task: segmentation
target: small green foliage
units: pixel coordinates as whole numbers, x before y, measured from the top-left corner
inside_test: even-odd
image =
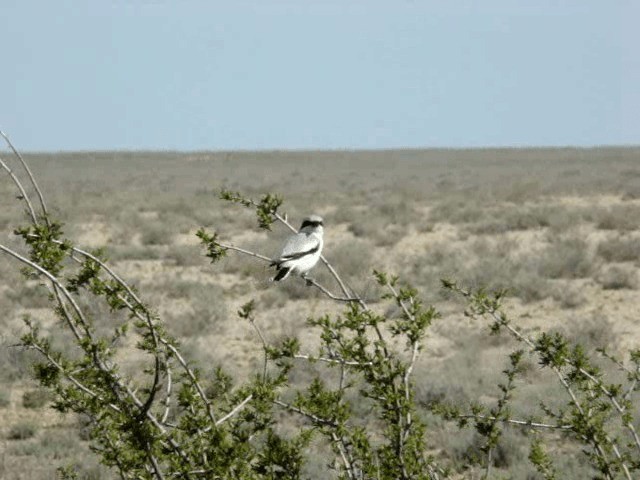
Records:
[[[59,466],[56,471],[59,479],[62,480],[78,480],[78,473],[76,467],[72,465]]]
[[[271,230],[271,225],[275,222],[278,209],[283,204],[283,199],[278,195],[274,195],[270,193],[264,195],[258,203],[253,200],[245,197],[238,192],[222,190],[220,194],[221,199],[235,203],[238,203],[246,207],[255,208],[259,227],[266,230]]]
[[[248,302],[241,306],[240,310],[237,312],[239,317],[245,319],[251,319],[253,311],[255,310],[255,302],[256,301],[252,300]]]
[[[258,206],[256,211],[260,228],[271,230],[271,226],[275,221],[275,217],[277,210],[283,202],[282,198],[277,195],[266,194],[262,198]]]
[[[272,429],[268,429],[267,432],[263,451],[258,455],[256,465],[254,468],[255,473],[265,479],[280,480],[298,480],[302,478],[302,468],[305,462],[304,450],[308,447],[313,433],[312,430],[303,430],[300,435],[290,441],[277,434]]]
[[[272,346],[268,346],[267,349],[269,359],[278,361],[277,360],[290,358],[294,358],[295,355],[299,353],[300,347],[300,343],[298,339],[294,337],[288,337],[283,339],[278,347]]]
[[[71,244],[67,241],[59,241],[62,237],[62,224],[55,222],[47,222],[16,229],[14,233],[22,238],[30,250],[30,259],[53,275],[57,275],[62,271],[63,267],[62,262],[68,254],[71,248]]]
[[[217,233],[211,234],[207,233],[204,229],[205,228],[201,228],[196,232],[196,236],[201,240],[202,245],[206,248],[207,252],[206,256],[211,259],[212,264],[217,262],[221,259],[226,255],[227,249],[221,246],[217,241],[218,235]]]
[[[560,333],[550,334],[543,332],[536,341],[536,346],[535,350],[539,355],[539,361],[542,366],[550,366],[558,368],[563,366],[566,362],[569,355],[569,346],[565,338]]]
[[[554,480],[557,478],[555,468],[553,467],[553,463],[548,455],[540,438],[536,436],[533,439],[531,443],[530,452],[528,458],[545,480]]]
[[[83,263],[81,268],[77,274],[69,278],[67,282],[67,289],[71,292],[77,293],[80,288],[85,287],[89,287],[93,289],[94,293],[98,294],[102,293],[103,284],[99,281],[100,266],[97,262],[90,258],[87,258]]]

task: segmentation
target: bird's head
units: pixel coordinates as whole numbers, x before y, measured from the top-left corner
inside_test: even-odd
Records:
[[[309,216],[304,219],[300,227],[300,231],[311,233],[318,233],[323,234],[323,217],[314,214]]]

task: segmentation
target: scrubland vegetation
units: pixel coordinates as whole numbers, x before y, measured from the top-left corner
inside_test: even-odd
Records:
[[[47,199],[51,217],[64,223],[64,236],[81,249],[103,248],[103,256],[155,311],[187,360],[212,381],[205,393],[231,409],[242,400],[243,384],[263,372],[264,344],[282,349],[270,356],[269,373],[275,375],[286,363],[287,385],[278,401],[291,406],[298,388],[317,400],[328,391],[307,392],[316,377],[327,379],[327,390],[338,389],[356,427],[377,434],[369,442],[377,449],[386,431],[376,398],[360,396],[374,376],[364,368],[346,375],[353,389],[343,388],[339,373],[324,362],[293,361],[282,352],[290,337],[299,339],[299,355],[318,356],[322,334],[338,328],[321,322],[320,318],[337,318],[346,308],[299,278],[273,285],[265,262],[231,251],[213,265],[196,234],[199,228],[220,234],[217,241],[271,257],[289,231],[277,221],[269,231],[258,228],[254,211],[220,200],[220,190],[237,191],[257,200],[269,192],[281,194],[286,202],[277,210],[296,226],[302,216],[317,212],[325,218],[325,256],[351,290],[375,312],[403,328],[404,306],[420,299],[425,309],[432,304],[440,315],[429,319],[412,372],[414,420],[424,431],[424,477],[443,478],[607,478],[598,468],[598,458],[570,429],[519,425],[508,420],[563,425],[579,416],[555,370],[584,387],[580,400],[598,421],[580,435],[596,435],[600,420],[621,452],[630,477],[619,467],[608,478],[634,478],[640,470],[640,453],[619,411],[606,409],[618,384],[634,415],[630,429],[640,430],[637,366],[628,355],[640,348],[640,148],[600,148],[596,149],[448,150],[368,152],[172,153],[90,153],[25,155]],[[34,380],[30,365],[40,359],[34,350],[15,347],[27,330],[22,318],[28,316],[55,349],[71,351],[74,341],[61,328],[42,278],[25,279],[14,259],[0,254],[0,478],[53,479],[57,467],[75,464],[80,478],[118,478],[118,469],[108,470],[89,449],[96,434],[82,415],[60,414],[49,407],[56,397]],[[300,439],[303,427],[324,428],[283,408],[274,413],[275,433],[293,443],[278,447],[318,452],[299,464],[300,478],[358,478],[333,462],[330,442],[322,442],[322,434]],[[25,250],[13,229],[28,222],[13,183],[4,175],[0,184],[0,243],[21,252]],[[84,298],[79,307],[90,309],[96,334],[105,336],[128,322],[126,312],[113,313],[109,305]],[[137,376],[146,353],[121,339],[117,361],[123,375]],[[336,294],[341,289],[329,271],[319,264],[313,272],[313,279]],[[409,365],[412,351],[404,352],[405,338],[385,334],[386,346]],[[606,373],[602,385],[580,379],[579,368]],[[415,287],[415,293],[379,298],[406,283]],[[219,366],[234,377],[224,389],[214,373]],[[489,292],[501,292],[499,309]],[[368,362],[347,350],[353,362]],[[389,274],[384,278],[372,276],[373,269]],[[601,455],[616,463],[615,451]],[[443,289],[441,278],[457,282]],[[580,344],[588,362],[573,349]]]

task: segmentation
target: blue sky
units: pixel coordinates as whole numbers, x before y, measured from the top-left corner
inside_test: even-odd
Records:
[[[0,73],[0,127],[24,150],[151,149],[196,150],[263,149],[527,146],[640,144],[640,2],[620,0],[453,1],[299,0],[214,1],[200,2],[185,0],[33,1],[3,0],[0,34],[3,67]]]

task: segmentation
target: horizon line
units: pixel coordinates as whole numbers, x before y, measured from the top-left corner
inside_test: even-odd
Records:
[[[627,144],[561,145],[544,145],[540,146],[526,145],[506,145],[484,146],[435,146],[401,147],[363,148],[352,147],[336,148],[284,148],[246,149],[242,148],[234,149],[173,149],[151,148],[130,149],[126,148],[106,149],[70,149],[48,150],[18,150],[22,154],[33,155],[52,154],[115,153],[177,153],[181,154],[200,153],[222,154],[237,153],[372,153],[399,152],[440,151],[469,151],[510,150],[585,150],[608,149],[633,149],[640,148],[640,143],[632,144]]]

